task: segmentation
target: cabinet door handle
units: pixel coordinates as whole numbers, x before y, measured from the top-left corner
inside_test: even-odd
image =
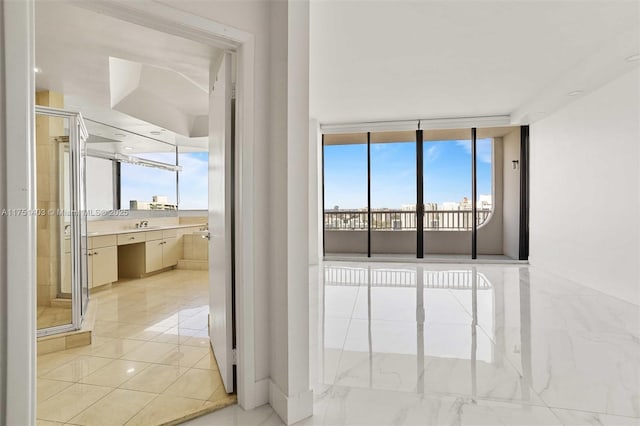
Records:
[[[97,255],[100,253],[98,252],[94,252],[93,255]]]
[[[132,237],[129,238],[129,240],[133,240],[136,238],[132,236]]]

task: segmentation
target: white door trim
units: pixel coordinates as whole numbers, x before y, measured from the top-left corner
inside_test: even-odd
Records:
[[[34,63],[34,5],[32,0],[19,1],[3,1],[5,82],[5,135],[6,153],[5,157],[7,209],[26,209],[32,212],[35,208],[35,115],[34,106],[35,92]],[[35,280],[36,262],[36,216],[19,214],[7,216],[6,254],[7,278],[6,346],[7,350],[6,369],[6,424],[35,424],[35,388],[36,284]]]
[[[74,4],[123,20],[225,49],[234,49],[237,53],[237,113],[236,126],[238,163],[236,193],[239,210],[236,234],[236,337],[238,360],[238,401],[243,408],[251,409],[264,403],[263,393],[255,383],[254,324],[254,255],[252,250],[254,233],[253,208],[254,177],[253,172],[254,124],[254,58],[255,42],[253,34],[173,8],[155,1],[113,1],[78,2]],[[6,80],[6,99],[7,155],[7,188],[8,208],[35,208],[34,139],[34,98],[35,88],[33,72],[35,53],[34,0],[3,1],[4,13]],[[7,273],[8,277],[7,312],[8,331],[7,382],[11,384],[7,409],[7,424],[35,424],[35,418],[36,296],[35,287],[35,217],[9,217]]]

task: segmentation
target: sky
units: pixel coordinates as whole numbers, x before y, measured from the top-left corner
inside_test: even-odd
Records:
[[[416,165],[415,142],[371,144],[371,199],[372,208],[399,208],[403,205],[416,204]],[[471,198],[471,141],[444,141],[424,142],[424,203],[460,202],[465,197]],[[338,205],[340,209],[362,208],[367,206],[367,148],[365,144],[356,145],[329,145],[325,147],[325,209],[331,209]],[[491,139],[478,139],[477,144],[477,172],[478,194],[491,194]]]
[[[121,168],[121,192],[122,208],[129,209],[129,200],[151,201],[153,195],[167,196],[170,204],[176,204],[176,176],[174,172],[132,164],[122,163]],[[182,168],[179,178],[179,209],[207,209],[208,191],[207,173],[208,169],[208,152],[195,152],[193,153],[180,153],[178,162]],[[175,153],[148,153],[138,155],[142,158],[173,164],[175,163]]]
[[[424,202],[429,203],[460,202],[464,197],[471,197],[471,143],[467,140],[424,142]],[[415,142],[371,144],[371,164],[372,208],[400,209],[403,205],[416,203]],[[343,209],[367,207],[367,164],[365,144],[349,145],[330,145],[325,147],[325,209],[331,209],[337,206]],[[176,203],[175,172],[123,163],[121,169],[122,187],[122,208],[128,208],[129,200],[151,201],[153,195],[167,195],[169,203]],[[208,192],[207,188],[208,152],[180,153],[179,162],[182,167],[179,183],[180,209],[207,209]],[[478,195],[491,193],[491,160],[492,154],[491,139],[479,139],[477,143],[478,157],[477,169],[478,183]],[[175,162],[175,153],[152,153],[140,156],[144,158],[169,163]]]

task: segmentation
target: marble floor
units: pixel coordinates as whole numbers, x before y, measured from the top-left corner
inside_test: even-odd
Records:
[[[640,425],[640,311],[638,307],[526,265],[435,264],[360,262],[327,262],[318,270],[312,270],[311,306],[311,358],[314,395],[314,416],[302,421],[303,425]],[[281,421],[269,406],[246,412],[236,405],[188,422],[190,426],[207,425],[282,425]]]
[[[209,297],[207,271],[174,270],[142,279],[119,283],[91,295],[91,302],[97,310],[91,345],[39,356],[37,360],[37,425],[156,425],[210,411],[235,403],[236,397],[225,393],[215,359],[210,348],[207,327]]]

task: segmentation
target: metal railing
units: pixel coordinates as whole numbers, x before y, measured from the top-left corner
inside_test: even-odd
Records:
[[[436,230],[448,231],[453,230],[459,231],[472,230],[472,210],[429,210],[424,212],[424,229],[429,231]],[[416,230],[416,212],[408,210],[379,210],[371,212],[372,220],[371,230]],[[324,220],[325,230],[367,230],[367,211],[357,210],[327,210],[324,214]],[[491,213],[491,209],[478,209],[476,217],[477,227],[486,222]]]

